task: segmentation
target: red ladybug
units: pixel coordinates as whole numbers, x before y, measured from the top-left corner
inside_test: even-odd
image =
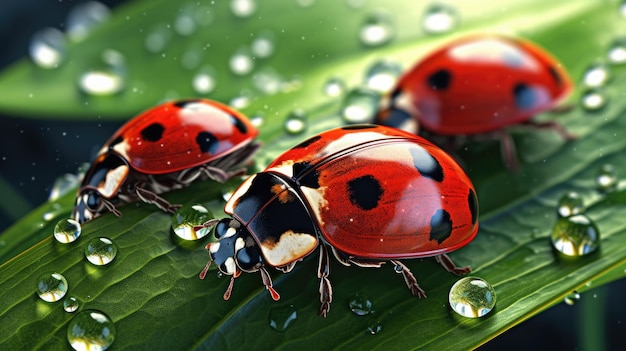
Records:
[[[320,252],[318,275],[320,282],[321,315],[325,316],[330,308],[332,293],[329,277],[329,250],[342,264],[377,268],[387,261],[402,275],[412,294],[423,298],[425,294],[408,268],[398,260],[433,256],[449,271],[456,274],[469,273],[470,267],[458,268],[445,254],[467,245],[477,234],[478,203],[473,185],[459,165],[443,151],[421,137],[389,127],[370,125],[355,125],[331,130],[309,138],[278,157],[264,171],[251,176],[236,190],[225,206],[225,212],[232,217],[213,221],[206,225],[214,225],[217,242],[207,245],[211,259],[200,275],[203,279],[211,262],[215,262],[222,273],[232,276],[224,298],[230,298],[234,280],[242,272],[260,272],[264,284],[274,300],[280,299],[265,267],[273,267],[283,272],[290,272],[296,263],[319,248]]]
[[[374,123],[396,127],[416,133],[418,129],[432,134],[449,136],[458,135],[488,134],[501,140],[503,156],[507,164],[513,168],[517,166],[514,144],[510,135],[503,130],[509,126],[523,123],[543,128],[552,128],[568,140],[573,138],[563,127],[553,122],[535,122],[530,119],[539,113],[554,109],[572,90],[571,80],[561,65],[543,49],[527,41],[499,36],[476,36],[455,41],[427,56],[402,77],[390,97],[390,107],[378,115]]]
[[[104,145],[89,169],[78,191],[76,202],[72,215],[80,223],[90,220],[108,211],[121,215],[116,206],[138,200],[154,204],[165,211],[172,212],[179,207],[162,198],[157,194],[184,187],[197,180],[209,178],[222,182],[236,174],[242,174],[242,164],[247,161],[259,146],[254,140],[258,133],[257,129],[240,113],[222,104],[204,99],[196,99],[164,103],[144,112],[123,125]]]

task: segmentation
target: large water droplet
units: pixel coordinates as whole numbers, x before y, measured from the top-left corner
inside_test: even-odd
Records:
[[[450,305],[455,312],[462,316],[470,318],[475,318],[482,317],[489,313],[494,308],[496,301],[496,296],[493,287],[483,279],[476,277],[466,277],[457,281],[450,290],[449,295],[449,301]]]
[[[254,39],[251,45],[251,51],[254,56],[258,58],[267,58],[271,56],[274,52],[275,48],[275,41],[274,34],[269,31],[263,31]]]
[[[284,127],[287,133],[292,134],[299,134],[305,131],[307,127],[307,118],[306,113],[302,110],[298,109],[291,112],[286,118],[284,123]]]
[[[608,99],[604,92],[601,88],[591,88],[583,92],[581,96],[581,104],[584,109],[591,112],[597,111],[602,109],[606,106]]]
[[[75,315],[69,323],[67,331],[67,337],[68,341],[74,350],[80,351],[95,350],[107,350],[114,342],[116,334],[115,326],[111,319],[103,312],[95,310],[84,310]]]
[[[550,239],[555,249],[564,254],[570,256],[580,256],[592,253],[599,248],[600,240],[600,233],[595,223],[584,214],[581,214],[568,217],[559,218],[553,228]]]
[[[349,92],[344,99],[344,100],[341,110],[341,115],[344,121],[348,123],[365,123],[371,121],[379,110],[380,98],[379,94],[371,90],[364,88],[356,88]]]
[[[402,70],[399,64],[386,60],[380,61],[373,64],[368,70],[365,77],[365,83],[368,88],[381,93],[388,93],[394,88],[400,75]]]
[[[117,252],[117,245],[110,239],[103,237],[91,239],[85,249],[85,256],[89,262],[95,265],[101,266],[106,265],[113,261],[116,256]]]
[[[459,19],[457,12],[453,7],[443,4],[434,4],[426,9],[422,18],[422,27],[425,33],[430,34],[440,34],[449,32],[453,30],[457,27]]]
[[[37,280],[37,285],[36,289],[38,295],[43,301],[50,302],[55,302],[61,300],[66,294],[68,290],[68,284],[66,278],[62,275],[58,273],[52,272],[47,272],[40,275]]]
[[[376,11],[367,16],[359,31],[359,38],[361,43],[366,46],[373,47],[380,46],[389,43],[393,38],[395,34],[394,31],[395,31],[392,19],[386,12]]]
[[[170,28],[165,24],[159,24],[150,31],[147,35],[145,39],[145,46],[148,51],[154,53],[160,53],[164,51],[172,36]]]
[[[230,8],[233,14],[237,17],[243,18],[252,16],[256,12],[257,4],[256,0],[231,0]]]
[[[357,315],[361,316],[369,314],[373,312],[373,304],[367,295],[356,293],[350,299],[348,305],[351,311]]]
[[[583,84],[588,87],[593,88],[604,86],[608,81],[610,77],[610,72],[607,66],[603,64],[593,64],[584,72],[583,77]]]
[[[193,88],[196,93],[201,94],[209,94],[215,89],[216,85],[215,76],[215,72],[213,68],[209,66],[205,66],[200,69],[193,78],[192,83]]]
[[[606,164],[601,167],[596,178],[596,182],[600,190],[604,192],[609,192],[615,190],[617,186],[618,180],[617,172],[612,164]]]
[[[254,61],[247,48],[240,48],[231,57],[229,61],[229,66],[231,70],[235,75],[239,75],[241,76],[249,74],[254,68]]]
[[[190,206],[189,205],[181,207],[172,217],[172,229],[177,236],[184,240],[197,240],[203,238],[211,232],[211,228],[204,227],[203,224],[214,218],[213,214],[205,207],[199,204],[195,204]]]
[[[73,219],[67,218],[59,221],[56,225],[54,229],[54,236],[57,241],[61,243],[70,243],[75,241],[80,236],[81,232],[81,225]]]
[[[99,96],[112,95],[116,94],[122,91],[125,85],[126,71],[126,63],[123,55],[117,51],[109,49],[104,51],[97,61],[80,76],[78,83],[80,90],[87,94]]]
[[[110,11],[107,6],[97,1],[90,1],[82,3],[76,4],[69,12],[65,23],[67,35],[74,41],[80,41],[86,38],[92,28],[105,21],[110,17]]]
[[[59,30],[55,28],[47,28],[35,33],[31,39],[29,49],[30,57],[37,66],[44,68],[57,68],[62,62],[66,53],[66,42],[65,35]]]
[[[77,311],[80,306],[80,303],[77,298],[73,296],[68,296],[63,302],[63,307],[66,312],[71,313]]]
[[[607,53],[607,59],[609,63],[616,65],[620,65],[626,63],[626,38],[621,38],[614,41],[610,47]]]
[[[271,308],[269,316],[269,324],[272,329],[279,332],[283,332],[291,325],[297,320],[297,312],[293,305]]]
[[[580,294],[576,291],[575,291],[565,296],[564,301],[567,305],[573,305],[577,303],[580,299]]]
[[[571,191],[567,193],[561,197],[558,204],[557,213],[562,217],[568,217],[574,215],[582,214],[585,210],[583,199],[579,193]]]
[[[323,90],[326,95],[330,97],[338,97],[344,94],[346,90],[346,83],[341,79],[337,77],[330,77],[324,85]]]

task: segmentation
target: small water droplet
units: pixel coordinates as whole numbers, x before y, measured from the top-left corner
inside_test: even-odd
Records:
[[[258,128],[258,127],[262,126],[262,125],[264,121],[264,115],[260,113],[258,113],[250,117],[250,121],[252,124],[253,125]]]
[[[293,111],[289,114],[285,120],[284,125],[285,130],[290,134],[299,134],[305,131],[307,127],[307,118],[306,113],[302,110],[298,109]]]
[[[609,63],[616,65],[621,65],[626,63],[626,38],[621,38],[615,40],[610,47],[607,53],[607,59]]]
[[[251,95],[249,91],[243,91],[237,96],[233,97],[229,103],[230,106],[236,109],[240,110],[245,108],[249,106],[251,101]]]
[[[66,294],[68,290],[68,284],[66,278],[62,275],[58,273],[52,272],[47,272],[40,275],[37,280],[37,293],[40,298],[44,301],[49,302],[55,302],[61,300]]]
[[[392,19],[386,12],[377,11],[368,15],[364,21],[359,31],[359,38],[361,43],[366,46],[371,47],[381,46],[390,42],[393,38],[395,34],[394,31],[395,31]]]
[[[580,295],[577,291],[573,291],[572,293],[565,296],[564,301],[567,305],[573,305],[577,303],[580,299]]]
[[[330,77],[324,85],[323,90],[326,95],[330,97],[338,97],[344,94],[346,90],[346,83],[341,79],[337,77]]]
[[[583,84],[590,88],[595,88],[603,86],[607,83],[610,77],[610,73],[608,67],[603,64],[593,64],[584,72],[583,77]]]
[[[282,83],[282,79],[278,73],[273,69],[269,67],[266,67],[254,74],[253,79],[253,83],[256,88],[260,91],[268,95],[273,95],[280,91]]]
[[[557,213],[562,217],[568,217],[574,215],[582,214],[585,210],[583,200],[580,194],[572,191],[567,193],[561,197],[558,204]]]
[[[65,22],[66,31],[68,36],[75,41],[81,41],[85,39],[90,31],[96,26],[106,21],[110,16],[110,9],[105,5],[97,1],[90,1],[76,4],[70,11]]]
[[[600,233],[595,223],[584,214],[581,214],[572,216],[559,218],[553,228],[550,239],[555,249],[564,254],[570,256],[580,256],[592,253],[599,248],[600,240]]]
[[[608,99],[603,91],[599,88],[593,88],[585,91],[581,96],[581,104],[584,109],[591,112],[600,110],[606,106]]]
[[[489,313],[494,307],[496,303],[496,296],[493,287],[483,279],[476,277],[466,277],[457,281],[450,290],[449,295],[449,301],[450,305],[455,312],[462,316],[470,318],[475,318],[482,317]]]
[[[596,183],[601,191],[605,192],[609,192],[615,190],[617,186],[618,180],[617,172],[612,164],[606,164],[601,167],[596,178]]]
[[[103,237],[91,239],[85,249],[85,256],[89,262],[95,265],[101,266],[106,265],[113,261],[116,256],[117,252],[117,245],[111,240],[107,238]]]
[[[59,30],[55,28],[47,28],[35,33],[31,39],[29,47],[29,53],[31,58],[36,65],[43,68],[57,68],[62,62],[66,53],[66,40],[64,34]]]
[[[213,68],[209,66],[205,66],[200,69],[193,78],[192,83],[193,88],[196,93],[201,94],[209,94],[215,89],[216,85],[215,76],[215,72]]]
[[[104,51],[97,61],[80,76],[78,83],[80,90],[87,94],[98,96],[114,95],[122,91],[125,85],[126,73],[126,63],[123,55],[117,51],[109,49]]]
[[[55,218],[60,214],[63,212],[63,207],[58,203],[52,203],[51,208],[51,209],[46,212],[42,215],[43,220],[46,221],[50,221]]]
[[[292,304],[287,306],[271,308],[269,316],[269,324],[272,329],[279,332],[283,332],[291,325],[297,320],[297,312]]]
[[[84,310],[75,315],[69,323],[67,331],[67,339],[73,349],[78,351],[91,350],[107,350],[114,342],[116,334],[115,326],[111,319],[103,312],[95,310]]]
[[[59,221],[56,225],[54,229],[54,236],[57,241],[61,243],[70,243],[75,241],[80,236],[81,232],[81,224],[74,220],[70,218],[66,218]]]
[[[246,48],[240,48],[231,57],[229,61],[229,66],[232,72],[236,75],[242,76],[250,73],[254,68],[254,61],[248,49]]]
[[[166,24],[159,24],[152,29],[148,34],[145,39],[144,45],[148,51],[154,53],[158,53],[163,52],[170,40],[172,36],[171,31]]]
[[[237,17],[243,18],[252,16],[255,12],[257,8],[256,0],[231,0],[230,7],[233,14]]]
[[[367,295],[356,293],[350,299],[348,304],[351,311],[357,315],[361,316],[369,314],[373,312],[373,304]]]
[[[181,36],[189,36],[197,31],[197,24],[195,21],[195,14],[196,8],[191,6],[187,6],[182,9],[174,21],[174,31]]]
[[[193,204],[195,205],[181,207],[172,217],[172,229],[177,236],[184,240],[197,240],[203,238],[211,232],[211,228],[204,227],[203,224],[208,221],[215,218],[211,212],[205,207],[199,204]]]
[[[381,332],[383,328],[380,320],[376,319],[372,319],[368,324],[366,328],[367,332],[372,335],[376,335]]]
[[[373,91],[365,88],[356,88],[351,91],[345,96],[341,111],[341,115],[344,121],[348,123],[365,123],[371,121],[378,111],[380,102],[380,95]]]
[[[365,85],[369,88],[380,93],[388,93],[394,88],[400,75],[402,70],[399,64],[386,60],[380,61],[373,64],[368,70],[365,77]]]
[[[254,56],[260,58],[267,58],[271,56],[274,52],[275,48],[275,41],[274,34],[269,31],[263,31],[254,39],[251,45],[251,51]]]
[[[77,298],[73,296],[68,296],[63,302],[63,307],[66,312],[71,313],[77,311],[80,306],[80,303]]]
[[[425,33],[430,34],[440,34],[447,33],[455,29],[458,25],[459,19],[456,9],[450,6],[443,4],[434,4],[426,9],[422,18],[422,27]]]

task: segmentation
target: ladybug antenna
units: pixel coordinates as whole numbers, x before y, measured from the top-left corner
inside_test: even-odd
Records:
[[[279,301],[280,297],[279,293],[273,288],[273,283],[269,274],[265,268],[261,266],[260,271],[263,283],[274,301]]]

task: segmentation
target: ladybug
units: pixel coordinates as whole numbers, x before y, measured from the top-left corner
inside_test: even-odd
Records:
[[[345,266],[379,267],[388,261],[403,278],[413,296],[426,297],[414,276],[401,259],[433,257],[452,273],[467,274],[470,267],[457,267],[446,254],[467,245],[476,235],[478,228],[478,204],[475,190],[470,180],[459,165],[446,153],[422,137],[393,128],[373,125],[353,125],[327,131],[307,139],[281,155],[263,171],[247,178],[233,194],[224,207],[230,218],[216,219],[205,225],[215,225],[214,233],[218,241],[207,246],[211,259],[199,276],[203,279],[211,263],[215,262],[220,272],[232,277],[223,299],[230,297],[234,281],[242,272],[260,272],[263,283],[275,301],[280,298],[265,267],[273,267],[282,272],[291,272],[295,264],[319,248],[320,314],[326,317],[332,300],[332,290],[329,278],[329,251]]]
[[[164,103],[146,111],[127,122],[106,142],[87,171],[78,192],[72,215],[80,224],[109,211],[121,216],[117,206],[137,200],[155,204],[164,211],[173,212],[181,206],[171,204],[157,194],[184,187],[195,181],[209,178],[221,182],[246,172],[242,166],[260,146],[254,140],[259,132],[244,115],[222,104],[204,99],[192,99]]]
[[[399,128],[416,133],[422,131],[426,135],[448,136],[485,134],[501,140],[503,159],[512,168],[517,168],[517,159],[515,155],[515,146],[511,137],[504,129],[515,124],[525,124],[540,128],[552,128],[567,140],[576,138],[555,122],[534,122],[531,118],[539,113],[554,109],[572,91],[572,82],[562,65],[541,48],[527,41],[502,36],[482,35],[457,40],[428,55],[402,76],[389,98],[389,107],[383,110],[375,119],[375,123]]]

